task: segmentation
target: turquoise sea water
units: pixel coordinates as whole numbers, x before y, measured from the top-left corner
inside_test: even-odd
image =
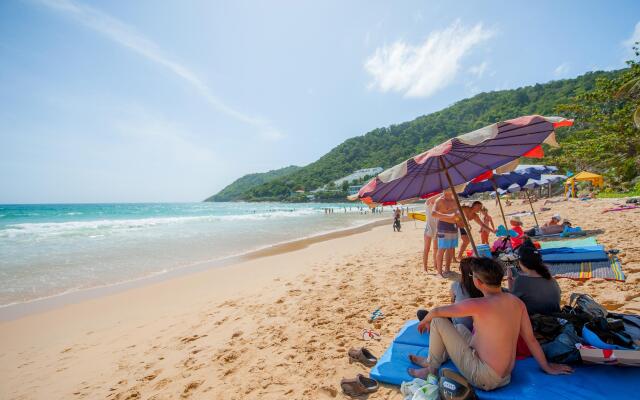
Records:
[[[365,224],[381,217],[391,218],[389,211],[381,215],[363,214],[357,204],[345,204],[221,203],[150,203],[139,204],[0,205],[0,306],[51,296],[82,289],[119,283],[244,253],[271,245]],[[333,208],[334,213],[326,214],[324,208]]]

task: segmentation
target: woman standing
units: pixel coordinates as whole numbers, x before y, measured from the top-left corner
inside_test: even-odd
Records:
[[[436,259],[436,255],[438,250],[437,229],[438,220],[432,216],[432,207],[438,197],[437,195],[426,200],[425,204],[426,210],[426,224],[424,234],[423,267],[426,273],[428,270],[428,260],[431,247],[433,246],[433,261],[435,267]]]

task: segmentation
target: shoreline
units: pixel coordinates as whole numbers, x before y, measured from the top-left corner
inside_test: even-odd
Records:
[[[374,228],[389,223],[388,219],[378,218],[374,221],[370,221],[360,225],[326,232],[321,232],[308,236],[266,246],[235,255],[224,257],[219,259],[202,261],[189,265],[179,267],[124,281],[94,287],[77,289],[49,296],[32,299],[23,302],[0,305],[0,322],[11,321],[27,316],[53,310],[67,305],[79,303],[91,299],[102,297],[153,284],[185,276],[215,268],[231,267],[236,264],[251,260],[285,253],[303,249],[313,244],[369,231]]]
[[[0,399],[148,399],[205,398],[239,400],[254,398],[269,400],[309,398],[329,400],[342,397],[339,380],[369,373],[369,368],[350,362],[347,353],[350,348],[364,346],[380,358],[406,320],[415,319],[416,309],[449,304],[451,280],[438,277],[430,263],[427,274],[422,267],[423,224],[406,223],[398,234],[389,226],[362,228],[362,232],[299,246],[293,250],[272,255],[266,254],[221,268],[214,268],[29,315],[0,324]],[[593,279],[584,281],[558,280],[563,304],[568,304],[570,293],[587,293],[610,311],[638,314],[640,310],[640,246],[628,230],[640,231],[640,210],[601,213],[614,202],[598,200],[586,202],[573,201],[554,204],[537,216],[542,221],[558,213],[584,229],[604,229],[597,242],[618,250],[627,282]],[[401,397],[396,386],[382,385],[369,399],[395,399]],[[381,335],[381,341],[362,341],[362,329],[373,329]],[[370,323],[371,311],[380,309],[386,317]],[[510,213],[527,208],[520,201],[505,210]],[[499,219],[495,205],[486,202],[493,219]],[[532,216],[522,218],[527,227],[534,223]]]

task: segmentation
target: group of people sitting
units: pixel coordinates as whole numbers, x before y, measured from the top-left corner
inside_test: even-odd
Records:
[[[499,262],[487,257],[475,257],[463,258],[460,263],[460,279],[451,285],[452,304],[435,308],[429,311],[420,310],[418,316],[421,320],[417,330],[430,332],[428,357],[410,356],[411,361],[422,368],[408,370],[413,377],[425,378],[430,373],[436,374],[440,366],[450,358],[466,379],[474,385],[484,390],[491,390],[507,385],[510,381],[511,372],[515,365],[516,349],[525,345],[544,371],[550,374],[565,374],[573,371],[568,365],[549,363],[533,332],[529,314],[548,314],[560,311],[560,287],[544,264],[541,255],[529,238],[525,237],[517,252],[519,260],[519,271],[514,268],[507,269],[507,287],[503,287],[505,269]]]

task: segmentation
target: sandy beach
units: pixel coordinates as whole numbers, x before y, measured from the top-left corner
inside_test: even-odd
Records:
[[[339,383],[341,378],[369,372],[363,365],[349,363],[347,349],[364,344],[380,357],[404,321],[414,318],[415,310],[449,302],[449,281],[422,271],[422,223],[405,222],[401,233],[393,233],[390,220],[388,225],[257,257],[233,265],[214,268],[0,323],[0,398],[5,399],[164,399],[187,398],[227,399],[342,398]],[[584,229],[604,229],[598,240],[608,248],[618,248],[627,282],[559,280],[565,303],[571,292],[589,293],[610,310],[640,313],[640,246],[637,237],[640,232],[640,210],[601,213],[619,200],[565,201],[547,206],[552,209],[538,214],[541,222],[557,212]],[[400,399],[401,395],[395,387],[383,386],[370,399]],[[362,328],[372,328],[381,333],[383,340],[364,343],[359,337]],[[369,314],[379,307],[387,317],[374,326],[368,322]],[[529,206],[516,201],[506,212],[527,211]],[[497,226],[501,221],[494,206],[486,202]],[[526,227],[533,225],[533,217],[523,217]],[[539,211],[542,200],[533,205]]]

